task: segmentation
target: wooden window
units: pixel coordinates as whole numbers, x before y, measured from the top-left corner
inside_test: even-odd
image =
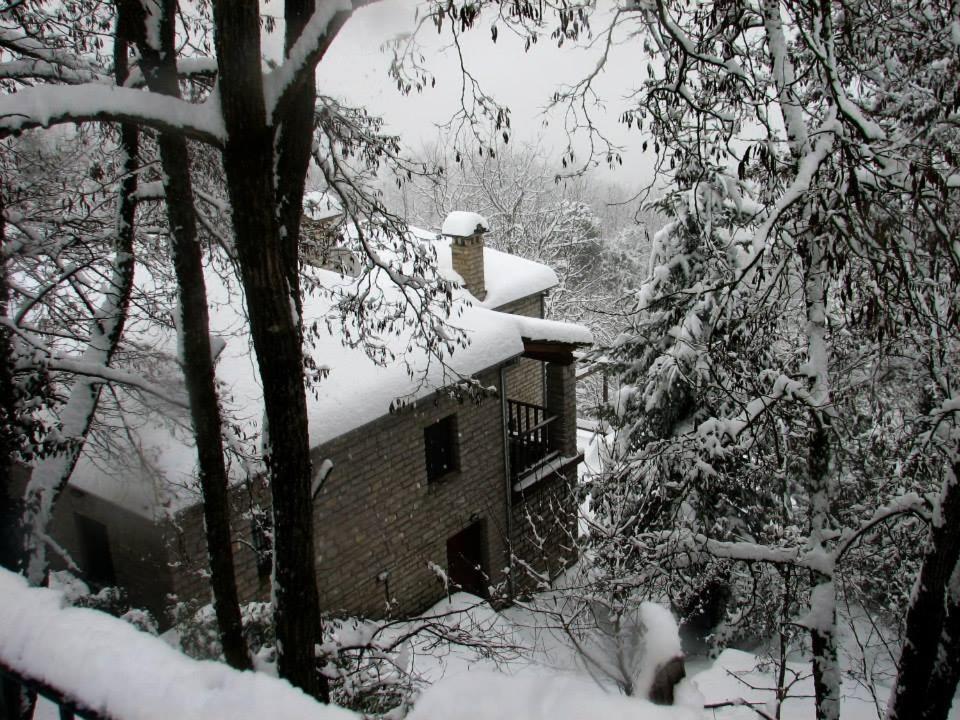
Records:
[[[99,587],[116,585],[116,578],[107,529],[104,524],[80,514],[75,514],[75,519],[80,547],[82,555],[85,578],[91,584]]]
[[[438,480],[458,469],[456,415],[450,415],[424,429],[425,456],[428,482],[433,482]]]

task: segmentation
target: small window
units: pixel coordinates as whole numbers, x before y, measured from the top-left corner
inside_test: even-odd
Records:
[[[75,518],[79,542],[81,549],[85,578],[95,587],[116,586],[116,578],[107,529],[105,525],[91,518],[75,513]]]
[[[425,456],[428,482],[433,482],[458,469],[456,446],[457,431],[455,415],[451,415],[424,428]]]

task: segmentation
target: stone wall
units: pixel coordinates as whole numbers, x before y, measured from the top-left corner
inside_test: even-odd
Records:
[[[316,556],[323,608],[353,614],[384,615],[388,599],[393,613],[402,615],[420,612],[444,596],[444,585],[431,566],[447,568],[446,541],[477,520],[485,526],[484,564],[494,585],[504,580],[506,512],[501,404],[499,398],[488,398],[479,404],[432,397],[327,443],[315,450],[314,463],[330,458],[334,467],[316,502]],[[424,428],[454,413],[456,417],[458,469],[435,482],[427,482],[424,440]],[[498,370],[479,376],[483,385],[499,385]]]
[[[547,473],[531,484],[520,481],[522,489],[512,492],[511,509],[511,536],[513,553],[524,561],[517,563],[514,572],[514,592],[520,594],[538,589],[570,565],[576,558],[577,509],[578,503],[575,494],[579,457],[576,444],[576,422],[575,363],[546,363],[546,406],[549,414],[559,418],[551,427],[551,445],[566,462],[554,461],[555,472]]]
[[[383,616],[387,614],[408,615],[422,611],[443,597],[446,589],[434,568],[447,568],[446,543],[449,538],[478,520],[485,529],[484,562],[494,585],[505,582],[506,550],[506,510],[501,402],[496,396],[477,403],[433,396],[323,444],[312,452],[315,468],[328,458],[334,465],[315,501],[315,545],[319,591],[323,610],[337,614]],[[269,581],[258,573],[251,527],[251,508],[270,509],[266,488],[235,488],[231,494],[239,593],[242,602],[269,597]],[[205,575],[206,554],[200,506],[185,510],[179,517],[171,546],[178,561],[176,590],[180,600],[201,599],[210,591]],[[427,482],[423,428],[450,415],[456,415],[458,469],[436,482]],[[484,385],[499,385],[499,371],[491,371],[478,377]]]
[[[577,502],[574,496],[577,463],[573,462],[523,490],[512,493],[511,544],[514,555],[522,561],[514,564],[513,579],[513,593],[520,595],[540,589],[575,561],[578,556],[575,542],[577,530]]]
[[[522,592],[536,587],[536,573],[552,578],[575,558],[570,540],[576,530],[575,463],[571,463],[520,492],[514,492],[506,475],[501,397],[462,403],[438,393],[313,449],[315,468],[330,459],[333,467],[314,502],[316,562],[321,603],[324,612],[370,616],[417,614],[443,597],[447,591],[440,576],[448,568],[447,541],[475,523],[483,528],[482,561],[492,584],[506,591],[511,548],[525,562],[513,565],[513,590]],[[172,521],[155,525],[143,517],[125,518],[121,510],[94,497],[82,498],[85,513],[109,526],[118,580],[131,588],[131,599],[157,612],[172,592],[180,601],[206,603],[211,600],[202,510],[199,504],[181,511]],[[260,479],[231,488],[230,499],[238,588],[241,602],[269,599],[269,553],[264,551],[263,533],[255,533],[256,518],[270,519],[270,492],[264,481]],[[566,457],[576,456],[573,366],[522,358],[505,369],[506,397],[544,406],[562,418],[569,431],[560,429],[555,438],[556,448]],[[451,415],[455,417],[455,469],[436,481],[428,481],[424,429]],[[542,316],[542,298],[538,293],[497,309],[533,317]],[[499,368],[479,375],[481,385],[500,386]],[[81,498],[75,497],[57,510],[69,516]]]
[[[500,312],[531,317],[542,318],[544,309],[543,298],[539,292],[531,295],[523,297],[500,306],[494,309]]]
[[[486,297],[484,256],[484,241],[482,235],[475,235],[466,237],[451,237],[451,257],[453,270],[459,274],[463,280],[465,286],[477,299],[482,301]]]
[[[264,556],[265,563],[258,565],[259,556],[255,548],[253,516],[259,512],[266,518],[268,531],[271,503],[269,489],[262,477],[232,487],[229,495],[235,571],[240,602],[245,603],[257,600],[269,600],[270,590],[269,554]],[[173,571],[174,594],[179,602],[204,604],[212,600],[209,577],[209,566],[202,507],[198,504],[179,512],[174,520],[164,525]]]
[[[130,606],[149,610],[161,625],[165,625],[168,596],[174,589],[173,574],[167,560],[167,544],[163,527],[148,518],[78,489],[67,486],[55,506],[51,525],[53,535],[57,541],[82,568],[85,563],[85,550],[79,532],[77,515],[88,518],[102,524],[106,528],[112,562],[117,584],[126,589]],[[66,568],[65,562],[54,553],[50,553],[51,567],[56,570]]]
[[[576,427],[576,366],[573,362],[566,364],[551,362],[546,364],[546,407],[549,414],[557,417],[558,420],[551,429],[550,441],[553,449],[557,450],[565,457],[571,457],[577,454]]]

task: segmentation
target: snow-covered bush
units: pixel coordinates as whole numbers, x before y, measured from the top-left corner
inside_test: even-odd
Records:
[[[132,607],[126,593],[122,588],[107,586],[94,593],[84,581],[69,571],[51,572],[49,580],[49,587],[60,591],[68,603],[76,607],[93,609],[124,620],[138,629],[152,635],[158,635],[158,628],[156,620],[148,610]]]
[[[209,604],[204,605],[185,603],[174,604],[172,612],[174,628],[181,648],[187,655],[197,659],[222,660],[223,654],[213,606]],[[272,657],[271,650],[276,643],[270,604],[262,602],[251,602],[241,606],[241,614],[243,622],[243,634],[251,654],[269,663]]]
[[[330,683],[332,701],[336,704],[362,712],[366,715],[403,715],[411,703],[419,685],[409,673],[406,643],[396,641],[395,633],[385,632],[390,623],[351,618],[328,618],[324,624],[324,643],[317,648],[318,665]],[[175,628],[181,649],[195,659],[224,660],[213,605],[193,606],[181,603],[174,608]],[[276,640],[270,603],[252,602],[241,606],[244,638],[258,670],[276,674]]]

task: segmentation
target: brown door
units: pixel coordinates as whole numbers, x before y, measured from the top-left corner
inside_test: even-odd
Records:
[[[485,569],[484,556],[483,552],[485,535],[482,521],[477,521],[447,540],[447,550],[448,576],[452,591],[459,589],[483,598],[488,598],[488,575]]]

